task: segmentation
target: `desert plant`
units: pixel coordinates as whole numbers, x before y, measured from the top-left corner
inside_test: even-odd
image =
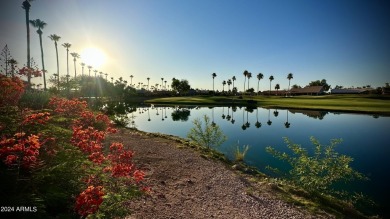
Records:
[[[212,147],[216,147],[220,146],[223,142],[225,142],[227,138],[223,133],[219,126],[217,125],[213,125],[210,119],[207,115],[204,115],[203,119],[204,121],[204,125],[200,119],[196,119],[193,121],[194,127],[190,129],[189,133],[187,135],[188,138],[192,141],[205,148],[209,149]]]
[[[346,182],[354,180],[363,180],[367,179],[363,174],[353,169],[350,165],[354,158],[339,153],[335,151],[336,146],[343,141],[340,139],[333,139],[330,141],[330,145],[321,145],[319,141],[313,137],[310,138],[311,143],[315,146],[313,155],[310,155],[306,149],[297,144],[292,143],[287,137],[284,140],[288,148],[292,151],[291,155],[284,152],[277,151],[272,147],[267,147],[266,151],[275,157],[290,164],[291,168],[286,175],[288,180],[294,184],[303,188],[309,192],[332,195],[348,195],[347,191],[336,191],[333,186],[337,183],[342,181]]]
[[[234,155],[235,162],[242,162],[244,159],[250,147],[249,145],[245,145],[241,146],[238,144],[237,143]]]

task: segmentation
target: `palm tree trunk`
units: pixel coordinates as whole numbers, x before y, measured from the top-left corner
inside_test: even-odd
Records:
[[[26,1],[22,3],[28,7],[24,7],[26,16],[26,20],[27,36],[27,67],[29,68],[31,67],[30,58],[30,36],[29,19],[29,13],[30,5],[28,1],[26,0]],[[28,81],[28,88],[31,88],[31,75],[27,75]]]
[[[270,85],[269,96],[271,96],[271,79],[270,81]]]
[[[57,70],[58,84],[58,89],[60,89],[59,84],[60,86],[60,79],[59,68],[59,64],[58,51],[57,42],[55,41],[56,56],[57,66]]]
[[[77,74],[76,73],[76,58],[74,58],[74,68],[75,74],[74,78],[76,78]]]
[[[246,81],[246,77],[245,75],[244,82],[244,88],[243,92],[245,93],[245,87]]]
[[[258,80],[257,93],[258,96],[259,94],[259,81],[261,80]]]
[[[290,96],[290,80],[289,78],[289,81],[288,92]]]
[[[214,88],[214,77],[213,80],[213,93],[215,93]]]
[[[43,76],[44,84],[44,88],[45,92],[47,90],[46,83],[46,77],[45,73],[46,75],[44,60],[44,55],[42,41],[42,33],[40,30],[39,35],[40,42],[41,54],[42,66]]]

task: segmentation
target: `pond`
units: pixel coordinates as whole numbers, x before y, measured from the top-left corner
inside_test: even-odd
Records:
[[[156,132],[178,136],[186,138],[188,131],[193,127],[192,120],[208,115],[222,130],[228,139],[224,144],[216,149],[224,153],[227,157],[231,158],[236,145],[250,145],[249,151],[243,160],[249,165],[254,166],[265,173],[267,165],[283,169],[287,165],[273,157],[265,151],[266,146],[271,146],[280,151],[289,151],[282,137],[287,137],[293,142],[301,145],[310,151],[313,147],[309,139],[312,135],[324,145],[329,145],[331,139],[342,138],[342,143],[336,147],[336,152],[350,156],[354,159],[351,166],[356,170],[365,174],[371,180],[355,182],[347,187],[370,197],[379,205],[381,214],[388,215],[390,206],[387,200],[390,195],[389,183],[390,179],[390,154],[389,139],[390,117],[386,117],[358,114],[349,114],[333,112],[308,110],[251,108],[241,107],[182,107],[152,106],[148,107],[138,107],[128,115],[132,120],[129,126],[148,132]]]

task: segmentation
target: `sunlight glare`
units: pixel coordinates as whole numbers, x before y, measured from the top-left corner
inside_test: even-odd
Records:
[[[104,64],[106,57],[104,53],[99,49],[94,47],[90,47],[85,49],[81,52],[81,59],[86,65],[90,65],[95,68],[99,68],[100,67]]]

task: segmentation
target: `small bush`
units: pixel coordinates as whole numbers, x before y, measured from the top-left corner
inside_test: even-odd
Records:
[[[288,147],[292,152],[292,156],[284,152],[280,152],[271,147],[267,147],[266,151],[275,157],[290,164],[291,170],[286,175],[287,179],[295,185],[299,186],[310,192],[316,192],[320,194],[324,194],[340,196],[346,196],[349,194],[345,191],[336,191],[332,186],[339,182],[346,182],[354,180],[363,180],[367,179],[364,175],[353,169],[350,165],[354,158],[339,153],[335,151],[336,146],[341,143],[341,139],[332,139],[329,145],[321,145],[319,141],[313,137],[309,139],[315,147],[314,154],[310,156],[306,149],[297,144],[293,144],[288,138],[283,138]],[[277,170],[270,167],[269,169]]]
[[[204,126],[200,119],[196,119],[193,121],[194,127],[190,129],[189,133],[187,135],[188,138],[192,141],[205,148],[209,149],[212,147],[217,147],[221,145],[222,143],[226,141],[227,137],[224,135],[219,126],[214,123],[211,122],[209,117],[205,114],[203,118],[204,122]]]

